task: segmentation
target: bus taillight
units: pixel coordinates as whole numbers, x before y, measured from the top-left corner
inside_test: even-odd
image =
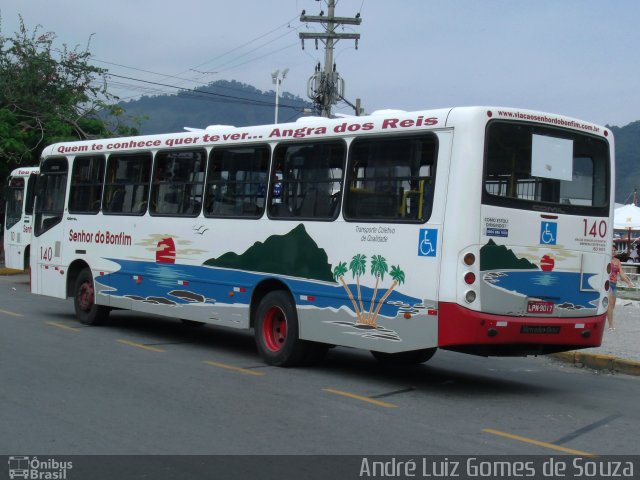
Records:
[[[464,280],[466,284],[471,285],[475,282],[476,278],[475,274],[472,272],[467,272],[464,276]]]
[[[463,259],[464,264],[468,266],[472,266],[475,262],[475,255],[472,253],[466,253]]]

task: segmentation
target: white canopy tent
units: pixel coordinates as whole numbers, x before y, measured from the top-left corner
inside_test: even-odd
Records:
[[[626,245],[619,245],[625,247],[628,253],[632,254],[632,257],[635,261],[636,253],[634,248],[632,251],[632,246],[631,231],[640,231],[640,208],[632,204],[619,207],[614,210],[614,230],[625,230],[627,233],[627,238]]]
[[[640,230],[640,208],[632,204],[628,204],[614,210],[614,229],[635,230]]]

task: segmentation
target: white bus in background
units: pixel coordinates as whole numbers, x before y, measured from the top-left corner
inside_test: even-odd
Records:
[[[30,243],[32,232],[32,218],[36,181],[39,167],[20,167],[12,171],[8,178],[5,193],[6,202],[3,244],[5,260],[5,267],[22,270],[29,268],[30,260]]]
[[[614,161],[613,135],[607,128],[557,115],[508,108],[468,107],[411,112],[390,111],[346,119],[309,119],[292,123],[55,144],[44,149],[36,203],[32,263],[32,293],[74,299],[77,318],[88,325],[103,322],[111,309],[128,309],[210,324],[254,330],[258,351],[269,365],[291,365],[321,358],[331,345],[369,349],[380,361],[423,362],[439,348],[480,355],[531,355],[600,345],[606,311],[612,228]]]

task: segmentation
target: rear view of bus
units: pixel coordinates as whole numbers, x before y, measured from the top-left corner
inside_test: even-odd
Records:
[[[8,268],[23,270],[29,268],[30,244],[32,229],[32,214],[36,180],[38,171],[38,167],[23,167],[14,170],[9,177],[5,195],[6,201],[4,241],[5,265]]]
[[[451,289],[449,303],[445,295],[441,296],[439,327],[439,346],[452,350],[483,355],[512,355],[541,354],[597,346],[601,343],[608,301],[613,195],[613,137],[606,128],[562,117],[525,111],[486,109],[474,112],[475,118],[484,117],[483,131],[477,130],[477,138],[484,137],[484,152],[476,160],[482,167],[482,174],[455,187],[474,192],[480,199],[472,217],[480,220],[462,228],[471,229],[460,238],[478,238],[478,244],[456,244],[455,289]],[[445,226],[445,237],[451,238],[451,233]]]

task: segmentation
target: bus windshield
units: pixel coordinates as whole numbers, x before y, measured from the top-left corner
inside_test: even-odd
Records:
[[[12,178],[10,182],[7,194],[6,213],[6,223],[5,228],[9,229],[15,225],[20,221],[22,214],[25,182],[24,178]]]
[[[579,215],[607,216],[609,212],[609,148],[605,139],[561,129],[529,124],[494,121],[487,126],[484,179],[483,203],[493,205]]]

